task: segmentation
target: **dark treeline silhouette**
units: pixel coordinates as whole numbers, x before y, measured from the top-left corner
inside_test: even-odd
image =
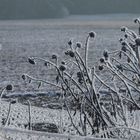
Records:
[[[113,13],[140,13],[140,0],[0,0],[0,19],[26,19],[33,18],[31,19],[38,18],[50,18],[63,17],[68,15],[69,14],[94,14]]]

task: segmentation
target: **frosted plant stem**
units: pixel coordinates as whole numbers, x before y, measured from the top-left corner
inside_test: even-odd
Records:
[[[87,64],[88,54],[88,47],[89,37],[91,36],[88,35],[86,39],[85,46],[85,65],[87,68]]]
[[[29,117],[28,115],[29,118],[28,123],[29,129],[30,131],[32,127],[31,124],[31,104],[29,100],[27,100],[28,106],[28,113]]]
[[[7,117],[5,121],[4,126],[6,126],[9,120],[11,111],[11,101],[9,104]]]

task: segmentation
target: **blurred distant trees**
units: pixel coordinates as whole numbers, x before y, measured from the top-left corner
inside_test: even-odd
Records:
[[[66,16],[70,13],[71,14],[94,14],[113,13],[140,13],[140,7],[139,9],[140,1],[138,0],[0,0],[0,19],[9,19],[18,18],[22,19],[27,18],[41,18],[62,17]]]

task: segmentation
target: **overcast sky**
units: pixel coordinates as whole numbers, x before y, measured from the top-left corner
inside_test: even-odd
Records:
[[[44,18],[51,18],[68,16],[70,14],[95,14],[114,13],[140,13],[140,0],[0,0],[0,19],[24,19]]]

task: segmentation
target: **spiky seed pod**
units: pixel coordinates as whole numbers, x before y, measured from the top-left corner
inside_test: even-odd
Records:
[[[71,47],[72,43],[72,40],[70,40],[69,42],[68,40],[68,45],[70,45]]]
[[[6,86],[6,90],[9,91],[11,91],[13,88],[14,87],[10,84]]]
[[[35,62],[33,58],[28,58],[28,62],[31,64],[35,65]]]
[[[60,71],[65,71],[66,69],[67,68],[63,65],[60,65],[59,67]]]
[[[127,29],[127,27],[123,27],[125,26],[121,27],[121,31],[125,32]]]
[[[57,55],[53,54],[52,57],[52,59],[57,59]]]
[[[127,50],[126,46],[122,46],[121,50],[125,52],[127,51]]]
[[[100,62],[103,63],[105,62],[105,59],[104,58],[100,58]]]
[[[74,57],[75,55],[73,51],[69,51],[69,55],[70,57]]]
[[[77,48],[81,48],[82,44],[79,42],[76,43]]]
[[[108,51],[105,50],[103,53],[103,55],[105,59],[106,60],[107,60],[109,56]]]
[[[139,46],[140,46],[140,38],[137,38],[135,41],[136,45]]]
[[[26,80],[26,77],[23,73],[22,78],[24,80]]]
[[[89,33],[89,37],[94,38],[95,38],[96,34],[96,33],[92,31]]]
[[[103,70],[103,66],[101,65],[99,65],[98,68],[100,71]]]

